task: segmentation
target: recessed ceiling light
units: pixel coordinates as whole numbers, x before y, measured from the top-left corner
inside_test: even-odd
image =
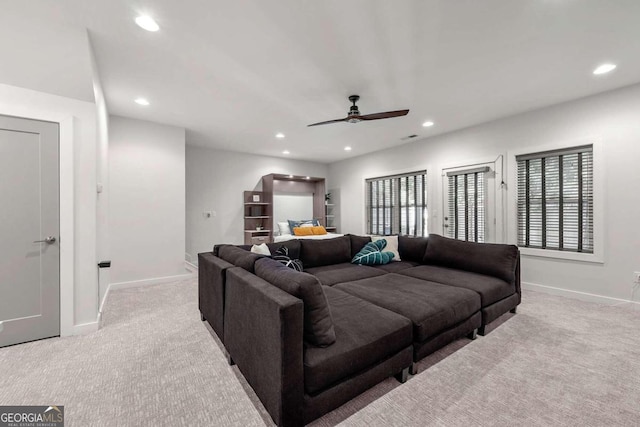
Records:
[[[351,151],[353,149],[349,146],[347,146],[343,148],[345,149],[343,150],[347,151]]]
[[[612,71],[616,68],[615,64],[606,63],[597,67],[593,72],[594,75],[599,75],[608,73]]]
[[[423,127],[432,127],[434,124],[434,122],[432,121],[427,121],[422,124]]]
[[[285,138],[285,135],[282,133],[280,132],[276,134],[275,137],[281,139]]]
[[[286,155],[290,154],[291,153],[287,150],[284,150],[282,153]]]
[[[159,30],[159,26],[155,21],[154,19],[149,16],[145,15],[141,15],[136,18],[135,21],[137,25],[146,30],[151,32],[155,32]]]
[[[143,106],[147,106],[150,105],[149,101],[147,99],[143,98],[139,97],[141,98],[136,98],[135,101],[138,104]]]
[[[288,178],[293,178],[293,175],[288,175]]]

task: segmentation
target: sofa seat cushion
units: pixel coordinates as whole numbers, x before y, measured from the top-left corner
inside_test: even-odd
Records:
[[[339,284],[336,288],[406,317],[413,322],[414,341],[421,342],[446,330],[467,319],[480,310],[480,298],[477,293],[463,288],[454,287],[392,273],[384,276]]]
[[[412,268],[419,265],[419,263],[410,261],[403,261],[398,262],[394,262],[387,264],[383,265],[379,265],[373,266],[376,268],[388,273],[396,273],[403,270],[407,269]]]
[[[347,282],[386,274],[385,272],[373,267],[362,265],[357,265],[349,263],[338,264],[319,267],[307,268],[304,271],[315,276],[316,276],[321,283],[326,286],[332,286],[338,283]]]
[[[406,348],[412,344],[412,326],[411,321],[402,316],[336,289],[325,287],[325,291],[332,314],[336,337],[335,343],[328,347],[321,348],[306,344],[304,350],[304,380],[306,393],[315,394],[380,362]]]
[[[437,266],[424,266],[424,265],[401,271],[399,274],[453,286],[469,289],[476,292],[480,295],[482,303],[482,307],[486,307],[494,303],[515,293],[515,286],[497,278],[477,273]]]

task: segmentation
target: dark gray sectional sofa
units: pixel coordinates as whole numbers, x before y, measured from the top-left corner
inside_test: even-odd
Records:
[[[325,240],[296,240],[269,245],[272,253],[280,246],[288,247],[290,257],[302,259],[305,272],[297,272],[272,259],[249,252],[250,246],[216,245],[213,252],[199,254],[199,306],[202,318],[208,321],[224,345],[231,364],[235,362],[277,425],[303,425],[336,408],[392,374],[404,383],[409,371],[416,372],[414,363],[453,341],[466,336],[474,340],[477,331],[483,336],[486,325],[508,311],[514,312],[521,299],[519,251],[512,245],[482,244],[459,241],[432,234],[428,238],[398,237],[401,260],[378,266],[351,265],[350,260],[369,241],[368,237],[351,235]]]

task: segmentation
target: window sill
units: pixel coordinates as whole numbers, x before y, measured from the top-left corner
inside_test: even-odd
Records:
[[[591,263],[604,264],[604,257],[599,253],[589,254],[585,253],[569,252],[545,249],[525,248],[521,247],[519,249],[522,256],[531,257],[550,258],[554,259],[575,261]]]

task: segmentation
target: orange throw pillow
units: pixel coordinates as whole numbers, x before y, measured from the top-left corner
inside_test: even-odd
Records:
[[[327,233],[326,228],[325,230],[324,226],[314,226],[312,227],[311,228],[314,236],[315,235],[326,235]]]
[[[313,227],[294,227],[293,230],[295,236],[307,236],[312,235],[314,234],[312,230]]]

